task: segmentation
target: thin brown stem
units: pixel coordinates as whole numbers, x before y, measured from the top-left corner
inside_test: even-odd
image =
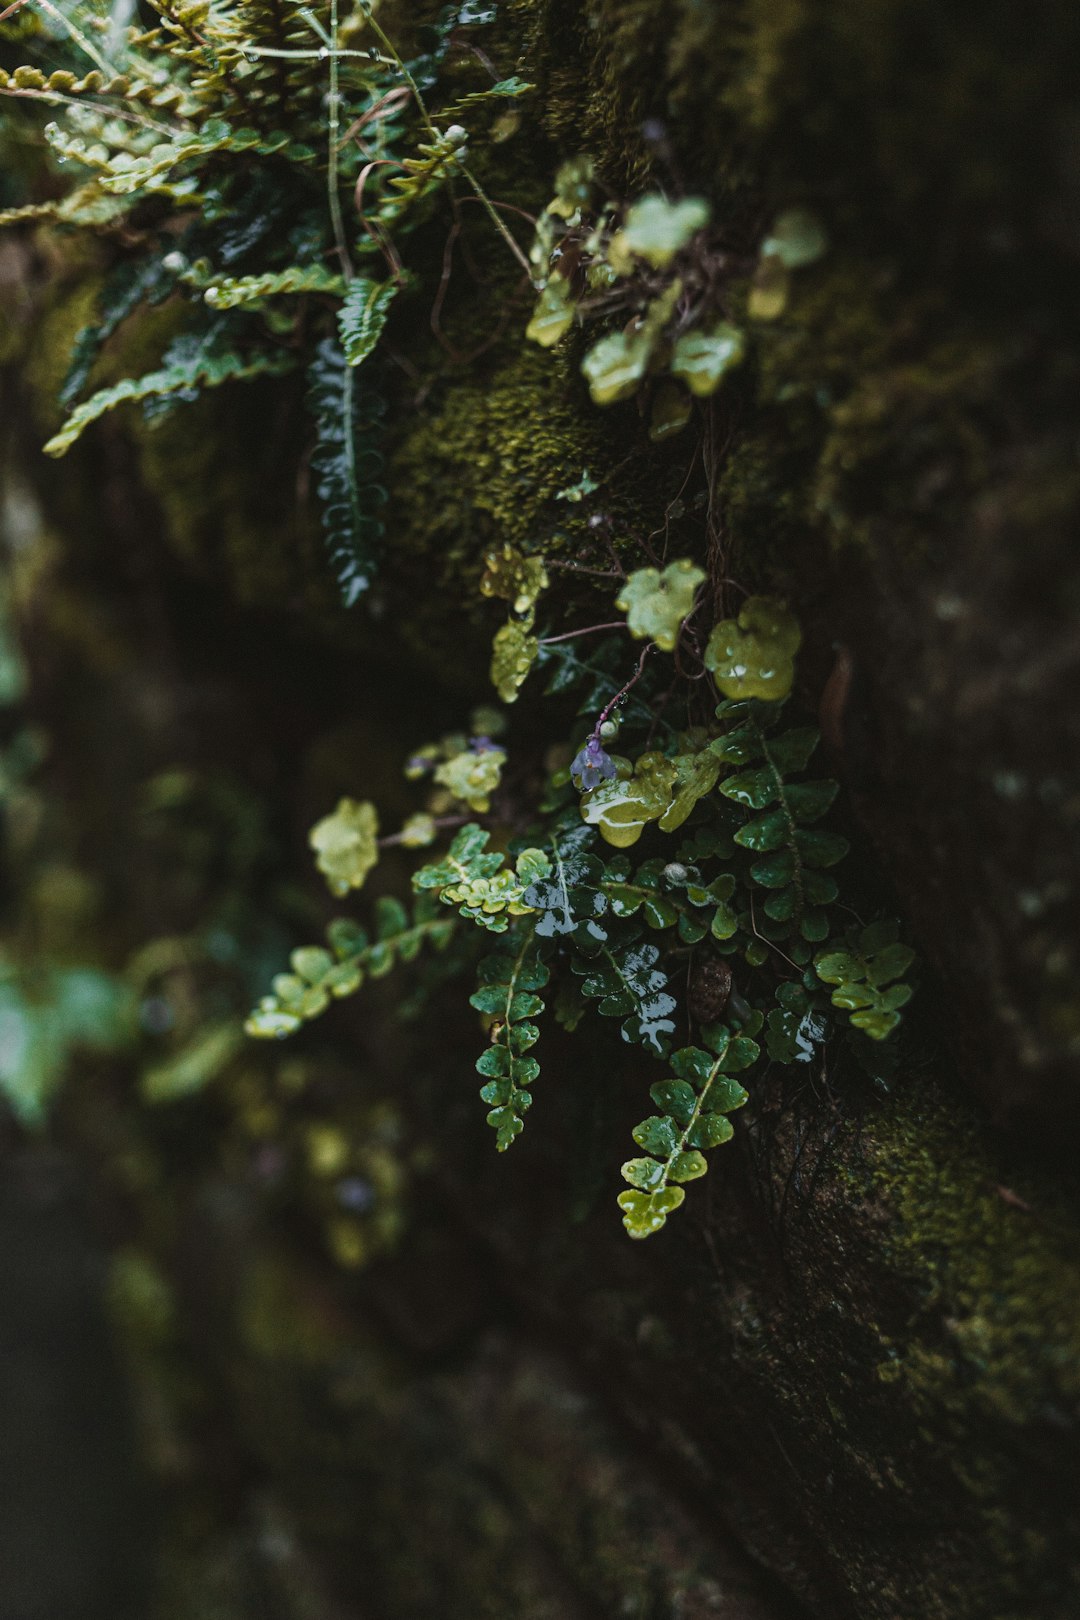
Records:
[[[590,626],[551,637],[541,638],[539,645],[544,646],[562,642],[582,636],[606,630],[619,629],[625,629],[625,620],[619,620]]]

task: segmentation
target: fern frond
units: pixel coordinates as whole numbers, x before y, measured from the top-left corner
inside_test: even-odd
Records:
[[[826,814],[839,789],[832,779],[791,782],[790,776],[805,769],[820,740],[817,730],[809,726],[772,735],[781,705],[750,700],[722,703],[717,714],[734,724],[711,747],[723,762],[743,768],[718,782],[721,795],[753,813],[734,834],[734,843],[758,857],[748,867],[751,881],[767,891],[760,928],[769,938],[792,938],[791,956],[802,966],[809,958],[808,942],[820,942],[829,935],[828,908],[837,898],[837,885],[827,872],[848,854],[849,845],[842,836],[813,826]]]
[[[283,294],[324,294],[340,297],[345,291],[344,278],[317,264],[294,264],[283,270],[232,278],[220,278],[212,281],[203,291],[204,301],[218,311],[255,303],[263,299]]]
[[[488,1078],[479,1095],[490,1109],[486,1122],[496,1130],[497,1151],[504,1152],[524,1129],[524,1115],[533,1102],[530,1088],[539,1074],[539,1063],[529,1052],[540,1036],[534,1020],[544,1009],[544,1001],[535,993],[547,984],[550,970],[540,956],[532,925],[506,935],[504,948],[479,963],[479,987],[470,999],[471,1006],[492,1018],[491,1044],[475,1065],[479,1073]]]
[[[178,354],[160,369],[137,378],[127,378],[96,393],[74,410],[57,433],[44,446],[44,452],[56,458],[64,455],[91,424],[120,404],[167,397],[218,386],[228,381],[244,380],[263,375],[280,375],[294,367],[294,359],[287,355],[257,355],[249,358],[233,352],[210,354],[198,347],[192,356]]]
[[[671,1058],[672,1078],[655,1084],[649,1091],[653,1102],[664,1111],[641,1122],[633,1131],[634,1140],[649,1155],[625,1162],[621,1173],[630,1186],[617,1200],[624,1213],[624,1225],[631,1237],[641,1239],[657,1232],[685,1198],[682,1184],[706,1174],[707,1163],[702,1152],[730,1140],[733,1133],[727,1114],[747,1102],[747,1092],[729,1076],[754,1064],[761,1054],[757,1042],[744,1035],[733,1035],[724,1025],[717,1025],[704,1032],[709,1050],[693,1047],[682,1049]]]
[[[390,305],[401,287],[397,282],[379,283],[364,277],[356,277],[349,284],[337,317],[339,334],[346,362],[351,367],[358,366],[374,349],[385,326]]]
[[[401,903],[387,896],[375,903],[375,935],[372,939],[363,927],[346,918],[334,919],[327,928],[328,948],[316,946],[302,947],[292,953],[289,973],[278,975],[273,982],[273,993],[263,998],[245,1023],[246,1033],[257,1038],[283,1039],[326,1010],[333,999],[343,999],[358,992],[366,978],[382,978],[399,962],[412,962],[426,943],[437,951],[446,948],[457,924],[424,896],[418,901],[411,920]]]
[[[442,120],[454,120],[470,109],[493,101],[517,99],[534,89],[534,85],[515,76],[490,86],[482,90],[469,93],[449,106],[439,109],[438,117]]]
[[[143,302],[160,302],[176,288],[177,273],[164,255],[119,264],[107,277],[99,297],[95,318],[76,334],[66,376],[58,396],[60,407],[68,409],[81,392],[104,345],[128,316]]]
[[[597,1001],[597,1011],[603,1015],[622,1018],[622,1038],[632,1042],[640,1042],[655,1055],[662,1056],[668,1051],[675,1025],[671,1015],[677,1008],[676,998],[669,992],[667,972],[661,963],[661,952],[658,945],[638,940],[636,929],[612,929],[610,922],[600,931],[608,936],[593,954],[576,953],[571,960],[572,971],[582,977],[581,994]]]
[[[328,338],[320,344],[310,371],[309,407],[316,421],[317,443],[311,461],[323,510],[323,524],[329,556],[346,606],[352,606],[373,580],[383,525],[378,513],[387,495],[375,481],[383,466],[378,440],[383,401],[368,388],[362,388],[339,343]]]
[[[226,119],[208,119],[199,130],[178,131],[170,140],[158,143],[141,153],[111,150],[102,141],[50,125],[45,135],[58,157],[96,170],[101,188],[116,196],[129,196],[144,189],[190,201],[196,184],[192,178],[172,184],[166,178],[183,164],[225,151],[262,157],[281,156],[295,165],[312,161],[317,153],[304,143],[294,141],[283,131],[260,132],[249,128],[234,129]]]
[[[535,885],[550,875],[551,866],[544,852],[529,848],[519,854],[513,867],[509,866],[503,852],[486,850],[490,834],[471,822],[460,830],[442,860],[422,867],[413,876],[413,887],[419,891],[436,890],[442,903],[457,907],[461,914],[492,932],[505,932],[513,918],[528,914],[536,909],[526,897]]]

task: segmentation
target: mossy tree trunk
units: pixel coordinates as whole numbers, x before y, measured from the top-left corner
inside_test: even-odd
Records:
[[[395,1616],[721,1615],[736,1620],[1066,1620],[1077,1612],[1080,1399],[1080,1223],[1072,1163],[1080,1062],[1080,571],[1074,537],[1080,478],[1076,297],[1080,12],[1057,2],[1033,19],[1014,7],[857,0],[557,0],[501,8],[498,67],[532,79],[537,92],[485,178],[500,198],[536,210],[561,158],[588,151],[614,197],[653,183],[710,196],[735,253],[749,253],[781,210],[806,207],[827,224],[830,248],[775,321],[761,322],[743,375],[703,413],[695,445],[649,448],[634,406],[591,407],[572,351],[555,359],[524,343],[525,301],[497,340],[469,363],[446,363],[420,313],[395,329],[410,386],[391,381],[391,554],[377,623],[336,609],[292,494],[298,403],[267,391],[200,405],[165,431],[105,434],[54,483],[23,441],[24,472],[58,541],[51,573],[20,596],[34,712],[54,739],[48,786],[74,826],[70,857],[94,873],[115,950],[192,929],[212,893],[244,892],[251,929],[305,873],[304,830],[364,764],[365,788],[482,691],[490,623],[474,585],[492,541],[580,544],[586,523],[553,497],[588,466],[605,484],[606,519],[629,539],[657,526],[698,449],[709,475],[709,559],[718,600],[729,576],[796,601],[808,637],[804,695],[818,697],[855,835],[930,966],[911,1063],[887,1085],[833,1086],[827,1071],[758,1083],[743,1131],[696,1207],[645,1246],[625,1243],[606,1192],[646,1077],[627,1049],[554,1035],[527,1139],[496,1161],[475,1112],[471,1017],[437,1001],[437,1041],[361,1007],[299,1050],[309,1114],[294,1115],[281,1075],[242,1062],[220,1093],[153,1114],[101,1077],[69,1095],[65,1126],[98,1168],[103,1217],[118,1239],[117,1297],[150,1446],[177,1505],[163,1618],[197,1613]],[[324,1259],[335,1214],[320,1194],[286,1197],[321,1130],[379,1132],[387,1094],[410,1141],[408,1220],[395,1252],[355,1271]],[[221,854],[243,814],[211,805],[197,831],[214,854],[162,842],[139,786],[167,765],[266,805],[257,855]],[[516,289],[501,269],[492,284],[452,283],[442,334],[467,352]],[[8,398],[46,397],[62,311],[28,311],[32,360]]]

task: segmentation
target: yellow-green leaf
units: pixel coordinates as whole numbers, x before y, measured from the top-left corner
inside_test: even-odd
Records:
[[[575,308],[570,292],[569,284],[563,276],[554,273],[547,280],[526,330],[526,337],[544,347],[551,347],[561,339],[573,324]]]
[[[698,230],[708,223],[711,209],[705,199],[692,197],[672,203],[656,192],[641,198],[629,208],[623,227],[616,239],[617,246],[611,258],[618,269],[617,259],[620,253],[627,251],[658,269],[665,268]]]
[[[695,396],[706,397],[714,393],[725,375],[740,363],[745,351],[745,341],[738,329],[725,322],[721,322],[706,331],[693,331],[683,334],[675,343],[671,365],[672,374],[685,384]]]
[[[526,556],[508,544],[488,551],[485,560],[485,571],[480,580],[481,594],[509,600],[518,614],[525,614],[532,608],[540,594],[548,586],[548,577],[542,558],[535,556]]]
[[[627,614],[627,624],[631,634],[638,639],[651,638],[661,650],[670,652],[674,649],[682,623],[692,609],[695,592],[706,576],[703,570],[685,557],[667,565],[662,572],[650,567],[634,571],[627,580],[616,601],[616,607]]]
[[[649,334],[619,332],[603,338],[585,355],[581,368],[588,383],[593,403],[603,406],[629,398],[635,393],[648,368],[655,342]]]
[[[521,686],[525,681],[539,650],[539,640],[531,633],[532,619],[531,613],[526,621],[510,621],[499,629],[494,638],[490,677],[503,703],[514,702]]]
[[[378,819],[374,804],[342,798],[333,813],[316,824],[309,835],[309,841],[317,856],[316,865],[324,875],[331,892],[340,897],[354,889],[359,889],[378,860]]]
[[[782,604],[767,597],[750,597],[735,620],[723,620],[714,627],[703,660],[713,674],[719,689],[725,697],[736,699],[756,698],[776,702],[785,698],[790,691],[794,674],[794,657],[802,638],[795,616]]]
[[[670,804],[676,772],[674,763],[658,752],[647,752],[636,761],[632,778],[610,778],[584,795],[581,802],[581,815],[587,823],[598,826],[602,837],[609,844],[618,848],[628,847],[637,842],[647,822],[659,820]]]

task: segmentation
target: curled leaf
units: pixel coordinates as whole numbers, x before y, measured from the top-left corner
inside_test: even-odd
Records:
[[[380,283],[364,277],[356,277],[349,284],[338,312],[338,328],[347,366],[356,367],[373,352],[385,326],[390,305],[400,288],[399,282]]]

